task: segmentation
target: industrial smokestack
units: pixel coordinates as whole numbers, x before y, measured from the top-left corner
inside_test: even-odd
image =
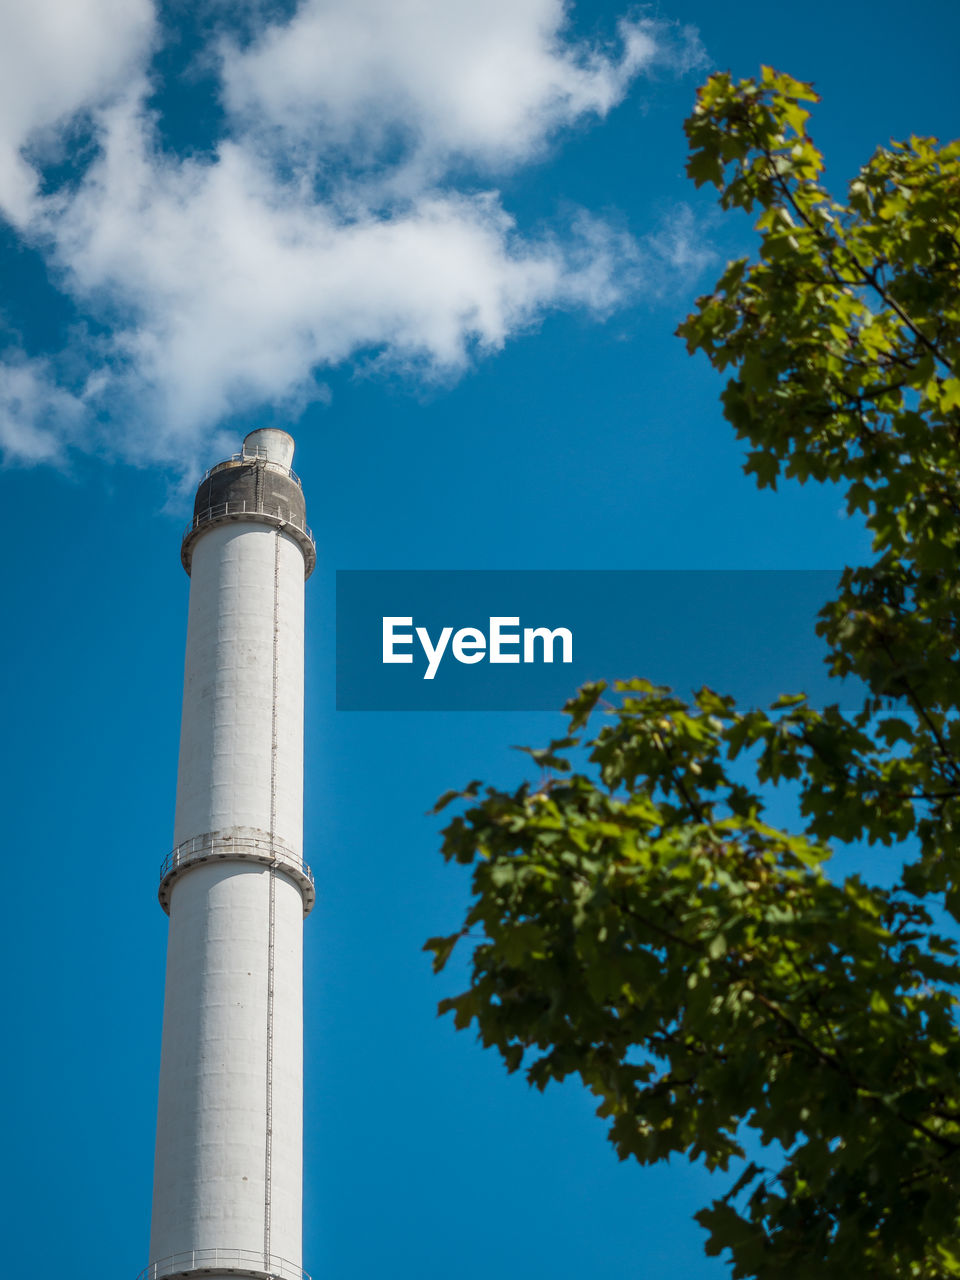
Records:
[[[203,1275],[210,1280],[241,1276],[302,1280],[302,921],[314,903],[314,882],[302,855],[304,584],[316,561],[299,480],[290,469],[295,443],[286,432],[266,428],[247,435],[241,453],[211,469],[198,486],[193,519],[184,534],[180,558],[191,580],[173,852],[163,865],[158,897],[170,916],[149,1263],[140,1280]]]

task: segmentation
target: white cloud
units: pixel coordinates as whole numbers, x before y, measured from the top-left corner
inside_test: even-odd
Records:
[[[158,459],[190,467],[219,422],[267,403],[297,412],[317,391],[323,369],[351,360],[399,367],[423,378],[450,378],[555,307],[581,307],[603,316],[634,292],[650,270],[650,255],[625,234],[584,213],[550,234],[522,235],[494,190],[477,190],[477,179],[536,156],[556,130],[586,115],[603,115],[623,96],[633,75],[658,59],[691,57],[692,37],[672,46],[660,26],[622,22],[614,49],[601,50],[563,40],[564,6],[554,0],[411,0],[306,0],[291,23],[264,30],[245,50],[220,42],[228,130],[212,157],[178,158],[160,148],[146,103],[150,84],[130,61],[134,44],[127,24],[108,58],[98,43],[64,103],[88,107],[99,149],[80,180],[48,197],[23,187],[18,217],[82,313],[110,323],[110,336],[87,346],[88,374],[83,392],[49,395],[52,365],[32,368],[36,397],[22,396],[10,429],[27,422],[32,402],[44,427],[13,453],[24,458],[41,458],[44,440],[76,439],[82,416],[114,424],[112,450],[135,460]],[[66,117],[51,97],[31,114],[34,124]],[[102,18],[114,0],[82,0]],[[58,438],[49,425],[60,411],[65,422]]]
[[[27,3],[0,3],[0,210],[14,222],[22,224],[28,217],[36,189],[37,174],[21,152],[26,145],[55,141],[49,133],[55,125],[66,123],[80,111],[95,107],[120,89],[144,58],[153,36],[154,18],[151,0],[31,0]]]
[[[645,241],[651,269],[648,274],[648,282],[655,292],[664,293],[670,290],[691,285],[705,270],[717,261],[717,254],[706,233],[706,225],[698,220],[690,206],[681,203],[673,207],[661,219],[658,228],[647,236]]]
[[[369,0],[306,0],[289,23],[270,27],[247,49],[224,46],[224,92],[228,108],[251,128],[275,127],[285,138],[348,151],[353,162],[372,163],[398,148],[434,165],[465,156],[495,170],[532,157],[552,132],[586,115],[604,116],[623,97],[634,75],[664,57],[673,43],[671,28],[648,20],[620,21],[614,46],[604,49],[563,40],[567,5],[557,0]]]
[[[64,455],[64,449],[85,426],[87,414],[81,399],[59,386],[50,362],[40,359],[30,359],[18,351],[0,365],[0,449],[6,461],[26,465],[61,461]]]
[[[312,372],[364,353],[438,377],[464,370],[473,350],[494,351],[549,306],[584,306],[602,315],[623,298],[634,255],[630,240],[583,216],[567,237],[537,240],[522,239],[494,193],[467,195],[430,191],[387,218],[370,211],[346,219],[295,187],[279,184],[255,155],[233,143],[222,145],[216,163],[166,161],[148,151],[144,121],[123,104],[104,114],[104,151],[79,192],[49,215],[46,227],[73,294],[93,308],[104,293],[126,318],[114,342],[114,357],[124,367],[123,386],[154,406],[170,451],[211,423],[252,404],[309,398],[314,385]],[[106,397],[117,392],[116,376],[101,388]]]

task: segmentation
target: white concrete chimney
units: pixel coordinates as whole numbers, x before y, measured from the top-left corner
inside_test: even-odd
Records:
[[[149,1263],[140,1280],[204,1275],[208,1280],[239,1276],[302,1280],[302,921],[314,903],[313,879],[302,855],[304,584],[316,561],[299,481],[290,470],[294,442],[286,432],[268,428],[247,435],[241,453],[213,468],[199,484],[193,518],[184,535],[180,558],[191,577],[174,843],[162,870],[159,897],[170,916]]]

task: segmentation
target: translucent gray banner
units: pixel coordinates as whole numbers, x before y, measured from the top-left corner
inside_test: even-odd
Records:
[[[857,690],[827,677],[824,643],[814,634],[816,615],[835,590],[840,571],[340,571],[337,575],[337,705],[340,710],[459,710],[482,711],[555,710],[585,681],[641,676],[685,694],[705,684],[746,704],[765,705],[783,694],[805,692],[816,706],[835,701],[850,703]]]

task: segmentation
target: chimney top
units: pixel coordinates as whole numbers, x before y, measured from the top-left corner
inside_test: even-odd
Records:
[[[293,437],[286,431],[275,428],[262,428],[249,433],[243,440],[243,452],[257,455],[288,469],[291,467],[295,445]]]

